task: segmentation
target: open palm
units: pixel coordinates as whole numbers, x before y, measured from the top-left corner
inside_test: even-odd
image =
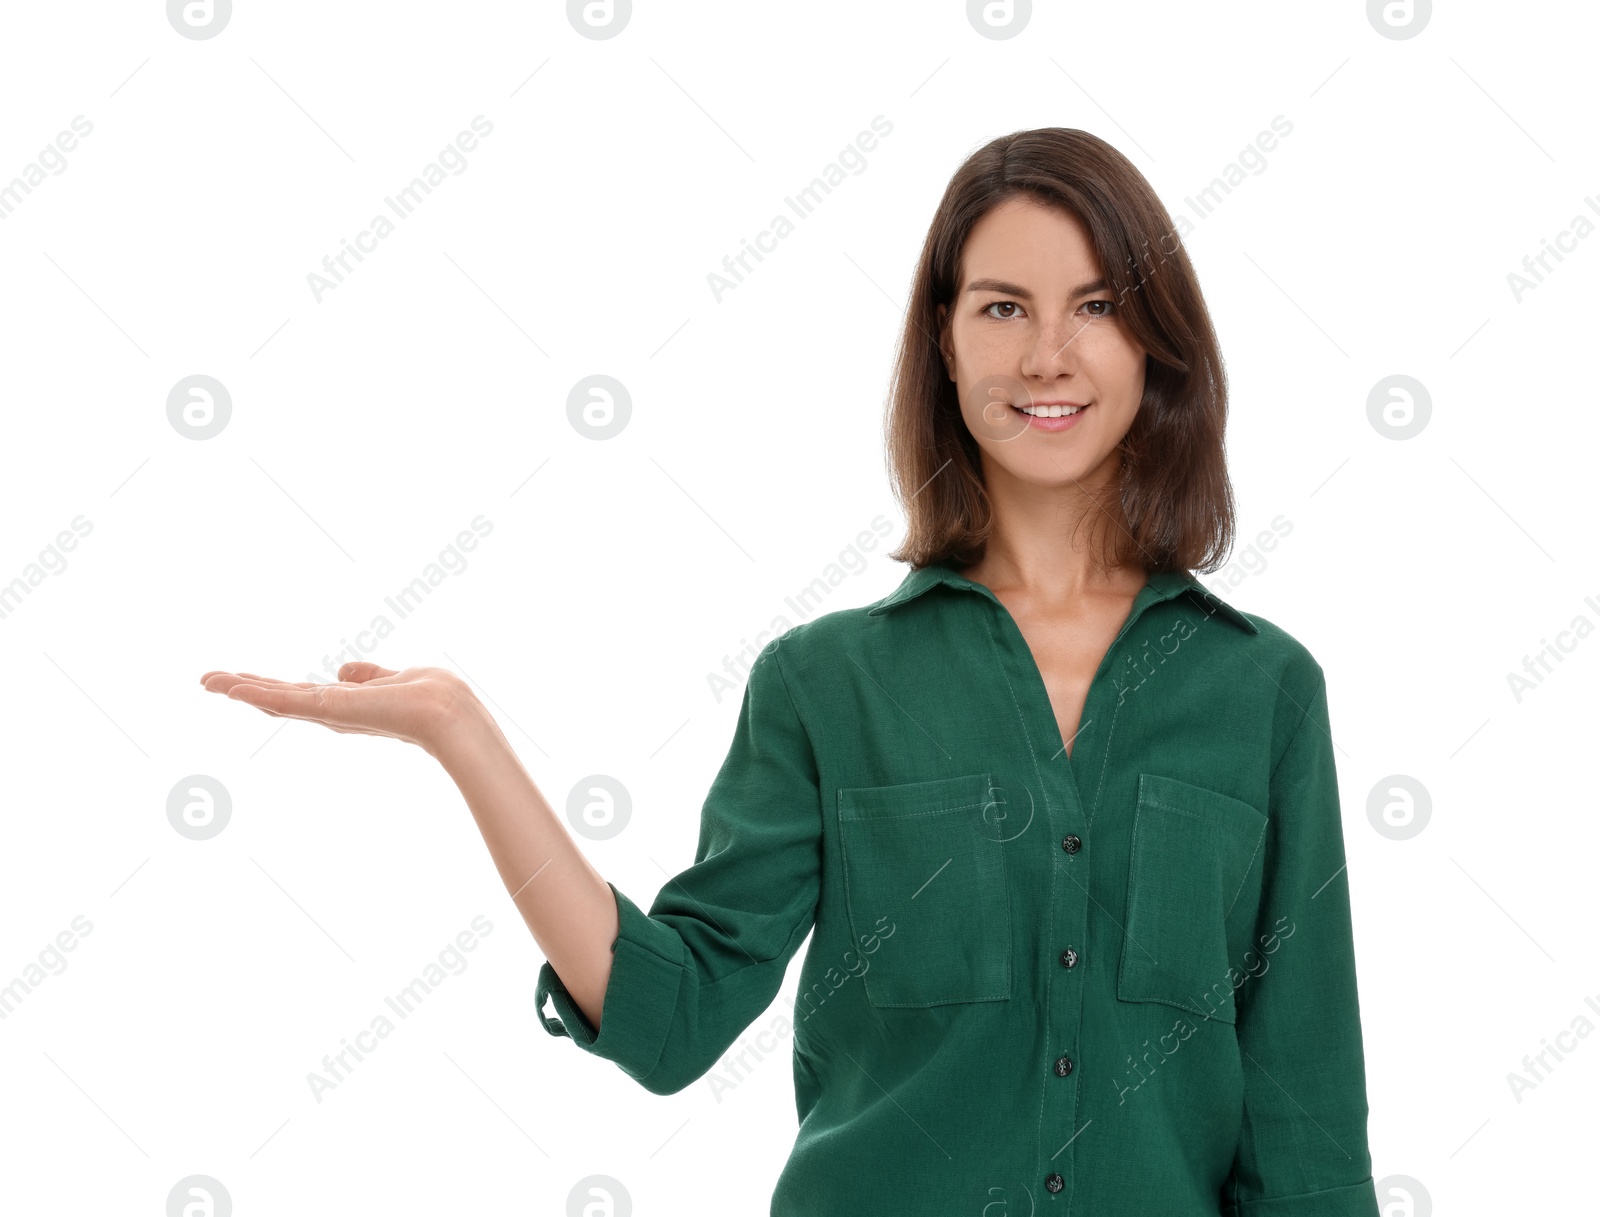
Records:
[[[473,696],[465,683],[454,673],[438,667],[415,667],[396,672],[365,661],[347,663],[338,670],[338,683],[286,682],[245,672],[209,671],[200,678],[206,689],[255,706],[269,715],[317,721],[337,732],[387,736],[418,744],[430,753],[453,712]]]

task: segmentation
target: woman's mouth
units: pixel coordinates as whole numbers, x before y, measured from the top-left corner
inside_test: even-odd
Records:
[[[1064,431],[1076,425],[1089,406],[1075,403],[1038,403],[1022,407],[1011,405],[1012,410],[1027,419],[1029,428],[1050,432]]]

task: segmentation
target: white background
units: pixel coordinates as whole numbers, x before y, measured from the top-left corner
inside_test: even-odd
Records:
[[[239,3],[217,37],[188,40],[147,2],[7,6],[0,31],[0,184],[12,179],[81,114],[94,130],[0,222],[5,417],[0,584],[21,577],[80,515],[93,529],[0,623],[6,680],[0,986],[20,977],[79,915],[93,928],[0,1023],[0,1126],[14,1211],[159,1214],[175,1181],[200,1172],[224,1183],[239,1213],[562,1213],[579,1178],[613,1176],[640,1212],[763,1212],[796,1130],[787,1038],[720,1101],[706,1080],[664,1099],[540,1028],[532,1003],[540,959],[452,783],[419,748],[272,718],[200,690],[212,667],[305,680],[481,514],[494,529],[371,656],[387,666],[446,664],[470,678],[555,806],[588,774],[611,774],[633,797],[629,827],[585,851],[641,907],[693,857],[700,802],[730,742],[739,692],[714,697],[706,678],[777,615],[882,512],[903,530],[883,469],[881,415],[909,277],[940,192],[970,151],[1016,128],[1083,126],[1126,152],[1176,215],[1281,114],[1294,130],[1187,238],[1228,359],[1241,580],[1224,595],[1304,641],[1327,671],[1345,820],[1369,1080],[1373,1174],[1417,1181],[1394,1213],[1562,1211],[1591,1191],[1600,1036],[1590,1036],[1518,1102],[1506,1077],[1600,999],[1595,939],[1594,634],[1519,701],[1506,676],[1580,616],[1600,624],[1593,518],[1595,291],[1600,239],[1587,237],[1518,301],[1506,276],[1600,200],[1588,6],[1446,4],[1410,39],[1381,37],[1361,5],[1042,4],[1015,38],[980,37],[960,3],[638,4],[618,37],[580,37],[559,4]],[[481,914],[494,930],[412,1017],[318,1103],[305,1079]],[[340,284],[317,300],[306,278],[481,113],[494,133]],[[881,114],[894,131],[736,290],[717,302],[705,279]],[[227,787],[233,818],[211,841],[186,840],[166,820],[168,791],[194,773]],[[617,438],[595,442],[567,421],[568,390],[596,372],[626,385],[633,416]],[[227,428],[198,442],[168,423],[167,392],[194,373],[220,379],[233,401]],[[1420,435],[1397,442],[1368,422],[1368,391],[1397,372],[1425,385],[1433,411]],[[1368,794],[1398,774],[1427,789],[1433,815],[1420,835],[1391,841],[1368,822]],[[881,544],[825,608],[868,604],[904,576]],[[1293,529],[1261,562],[1244,551],[1280,515]],[[751,1035],[790,1009],[793,976]]]

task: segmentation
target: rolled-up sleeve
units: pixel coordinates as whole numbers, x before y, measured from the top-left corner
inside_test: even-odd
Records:
[[[1346,862],[1325,679],[1319,666],[1311,694],[1297,699],[1306,709],[1272,774],[1255,963],[1246,962],[1247,977],[1237,990],[1237,1033],[1244,1079],[1242,1130],[1233,1169],[1224,1191],[1224,1217],[1378,1217],[1367,1135],[1368,1110]]]
[[[761,650],[747,682],[731,746],[703,804],[695,862],[662,887],[647,914],[612,883],[620,920],[598,1033],[581,1012],[548,961],[540,967],[535,1006],[548,1033],[568,1037],[587,1052],[610,1060],[652,1093],[674,1094],[705,1074],[733,1042],[775,998],[789,962],[813,924],[821,882],[822,813],[815,756],[778,657],[780,637]],[[548,995],[559,1018],[544,1013]]]

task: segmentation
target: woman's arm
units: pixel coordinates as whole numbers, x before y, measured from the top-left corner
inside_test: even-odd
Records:
[[[803,625],[766,645],[752,664],[728,752],[703,802],[693,865],[677,873],[660,889],[647,911],[612,884],[620,924],[604,1001],[604,1029],[597,1028],[577,1005],[553,962],[542,965],[534,1000],[542,1024],[552,1036],[566,1037],[585,1052],[611,1061],[653,1094],[675,1094],[703,1076],[777,995],[787,967],[814,924],[822,883],[823,804],[816,753],[777,655],[781,644],[805,630]],[[543,1012],[546,999],[554,1006],[554,1017]]]
[[[440,668],[412,668],[397,672],[366,662],[344,664],[336,684],[279,681],[246,673],[208,672],[201,678],[204,688],[250,704],[271,715],[316,721],[338,732],[382,735],[416,744],[440,761],[460,789],[519,912],[577,1007],[598,1028],[613,961],[612,945],[619,931],[619,912],[610,886],[592,867],[518,759],[492,717],[458,675]]]
[[[1368,1106],[1348,878],[1325,678],[1318,667],[1315,687],[1295,697],[1305,711],[1271,776],[1262,896],[1253,955],[1269,964],[1238,987],[1236,1028],[1244,1080],[1243,1129],[1224,1197],[1226,1217],[1378,1217],[1368,1140]]]
[[[474,697],[460,705],[440,728],[436,749],[430,749],[461,790],[511,898],[553,969],[560,975],[573,1002],[598,1030],[613,959],[612,945],[619,932],[619,912],[610,886],[588,861],[528,773],[486,708]]]
[[[768,643],[752,665],[730,749],[703,803],[695,862],[664,885],[647,912],[595,872],[521,765],[491,717],[460,678],[441,668],[415,668],[396,673],[366,662],[346,664],[337,684],[292,684],[243,673],[209,672],[201,679],[206,688],[255,705],[266,713],[319,721],[336,731],[386,735],[418,744],[440,761],[465,796],[505,884],[546,957],[535,992],[536,1011],[547,1034],[568,1037],[585,1052],[612,1061],[652,1093],[673,1094],[702,1076],[776,995],[788,964],[813,925],[821,887],[823,809],[816,755],[776,656],[781,638]],[[547,997],[557,1014],[543,1013]]]

